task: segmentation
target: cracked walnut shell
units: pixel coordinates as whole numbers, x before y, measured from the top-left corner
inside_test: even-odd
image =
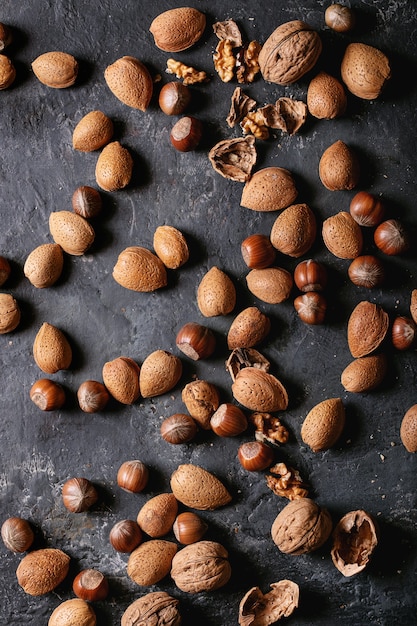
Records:
[[[281,581],[270,584],[271,590],[264,595],[258,587],[253,587],[245,594],[240,603],[239,608],[239,626],[269,626],[284,617],[289,617],[298,606],[299,596],[299,586],[295,583],[289,580],[281,580]]]
[[[326,509],[322,508],[315,502],[308,498],[301,498],[289,502],[278,515],[273,523],[271,531],[273,541],[282,553],[296,555],[308,553],[317,549],[323,545],[330,535],[332,528],[332,521],[330,515]]]
[[[211,541],[201,540],[185,547],[178,551],[172,561],[171,576],[179,589],[189,593],[196,593],[204,591],[213,591],[223,586],[229,581],[231,574],[231,568],[228,558],[228,551],[219,543]]]
[[[168,626],[180,626],[181,622],[181,618],[178,607],[179,601],[162,591],[155,591],[147,594],[139,598],[127,607],[121,618],[121,626],[156,626],[160,624]]]
[[[208,156],[214,170],[225,178],[240,182],[245,182],[249,180],[251,176],[252,169],[256,162],[257,156],[254,136],[246,136],[248,137],[221,141],[214,145],[209,152]]]
[[[363,510],[356,510],[350,512],[343,516],[336,526],[333,533],[333,545],[331,551],[332,560],[335,566],[346,578],[357,574],[367,566],[369,559],[377,545],[378,541],[378,527],[370,514]]]

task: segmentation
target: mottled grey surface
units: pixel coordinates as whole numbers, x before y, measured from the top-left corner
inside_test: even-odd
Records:
[[[194,88],[193,113],[204,122],[205,134],[201,147],[193,153],[176,153],[169,143],[171,120],[158,109],[156,96],[145,114],[122,105],[109,91],[103,79],[104,68],[122,55],[138,56],[164,83],[167,54],[157,49],[147,28],[158,12],[184,4],[176,0],[137,1],[133,0],[33,0],[29,2],[1,0],[0,20],[13,26],[16,42],[8,49],[19,74],[13,87],[0,93],[0,253],[11,261],[13,274],[2,290],[15,296],[22,309],[22,323],[13,334],[0,336],[0,518],[18,515],[29,519],[36,530],[36,546],[61,547],[73,558],[69,577],[55,592],[35,599],[22,592],[14,574],[21,557],[0,548],[0,623],[41,626],[61,600],[72,598],[71,579],[81,568],[96,567],[109,577],[111,591],[108,600],[95,606],[100,626],[116,625],[128,604],[149,590],[137,587],[126,575],[127,556],[116,553],[108,543],[109,530],[118,519],[134,517],[147,498],[169,488],[170,473],[182,462],[192,462],[213,471],[231,489],[233,504],[202,516],[209,524],[208,538],[222,542],[229,549],[233,572],[230,583],[218,592],[189,595],[179,591],[168,576],[151,590],[164,590],[179,598],[184,625],[235,625],[240,598],[254,584],[266,592],[272,582],[288,577],[300,585],[300,608],[285,623],[301,625],[414,625],[416,613],[415,575],[417,563],[416,456],[404,451],[398,430],[405,411],[416,402],[416,352],[394,353],[387,340],[390,369],[382,390],[357,396],[343,391],[339,375],[351,359],[346,340],[346,324],[352,308],[364,298],[383,305],[391,317],[409,314],[410,290],[416,287],[415,243],[405,257],[384,259],[389,276],[383,289],[368,291],[353,286],[347,278],[348,261],[336,260],[324,247],[320,236],[309,254],[326,263],[330,273],[328,321],[321,327],[307,327],[296,317],[291,300],[275,307],[259,302],[247,292],[240,243],[251,232],[269,233],[277,214],[258,214],[239,206],[242,186],[218,176],[207,161],[207,150],[219,139],[240,135],[225,124],[234,83],[223,84],[213,71],[211,55],[217,43],[210,23],[234,17],[247,39],[265,40],[276,26],[291,19],[304,19],[320,32],[325,48],[315,71],[285,89],[259,79],[245,90],[262,105],[284,95],[305,100],[309,78],[320,68],[337,74],[346,43],[358,40],[381,48],[392,60],[393,78],[382,98],[368,103],[349,95],[347,116],[334,122],[311,119],[293,138],[280,133],[258,146],[258,168],[272,164],[290,169],[296,178],[300,201],[309,203],[320,222],[339,210],[347,210],[354,192],[327,192],[317,174],[319,157],[327,146],[341,138],[358,152],[362,171],[359,187],[382,196],[389,216],[401,218],[414,236],[416,187],[415,140],[417,98],[415,80],[417,43],[414,4],[405,0],[353,1],[359,21],[356,30],[341,36],[324,28],[325,1],[197,1],[193,5],[207,13],[208,29],[199,45],[175,57],[210,73],[212,81]],[[217,383],[224,401],[231,401],[230,380],[223,366],[227,355],[225,335],[234,315],[206,320],[197,309],[195,292],[202,275],[215,264],[231,275],[239,294],[236,312],[253,303],[272,318],[273,328],[262,348],[289,392],[289,409],[282,417],[292,433],[291,441],[275,456],[296,466],[311,485],[313,498],[328,508],[335,523],[347,511],[364,507],[379,520],[381,542],[367,570],[352,579],[343,578],[331,563],[329,543],[313,554],[294,557],[281,555],[270,538],[271,523],[286,502],[268,490],[263,474],[244,472],[235,456],[239,443],[252,438],[250,431],[235,439],[221,439],[205,431],[192,443],[174,448],[160,439],[159,428],[162,418],[182,410],[181,386],[196,376]],[[134,179],[126,190],[104,195],[104,211],[94,224],[97,235],[93,248],[83,257],[66,257],[62,279],[49,290],[35,290],[23,276],[23,262],[34,247],[51,240],[47,221],[51,211],[69,208],[73,190],[81,184],[93,185],[97,153],[77,153],[72,148],[72,130],[83,115],[98,107],[115,121],[115,137],[131,150],[135,159]],[[194,320],[208,325],[217,334],[218,348],[213,358],[198,364],[183,358],[184,375],[174,392],[126,407],[114,403],[100,415],[85,415],[77,407],[75,393],[82,380],[100,379],[103,363],[123,354],[141,363],[150,352],[161,348],[177,353],[174,336],[183,323]],[[120,251],[131,244],[152,247],[153,232],[162,223],[182,229],[190,244],[191,259],[182,269],[169,272],[169,287],[151,294],[132,293],[117,285],[110,274]],[[45,320],[66,332],[75,353],[72,368],[51,377],[64,385],[69,400],[61,411],[43,414],[29,400],[30,385],[43,375],[32,360],[32,344],[39,327]],[[337,447],[324,453],[313,453],[301,443],[300,426],[307,412],[317,402],[338,395],[345,401],[348,425]],[[29,65],[41,52],[64,49],[80,61],[80,76],[75,87],[52,91],[37,81]],[[61,485],[72,476],[87,476],[100,488],[100,504],[88,514],[71,515],[62,505]],[[150,468],[150,482],[144,493],[135,496],[117,488],[116,471],[124,459],[141,458]],[[297,261],[280,255],[278,264],[292,271]],[[366,251],[374,252],[371,234],[366,233]]]

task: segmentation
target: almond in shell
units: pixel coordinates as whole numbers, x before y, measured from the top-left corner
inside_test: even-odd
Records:
[[[232,497],[226,488],[220,480],[210,472],[199,466],[191,464],[182,464],[172,474],[170,483],[172,491],[178,501],[188,507],[200,510],[214,510],[227,504],[231,501]]]
[[[271,326],[270,319],[256,307],[248,307],[239,313],[230,326],[227,338],[228,347],[231,351],[236,348],[247,348],[255,346],[263,340],[269,333]]]
[[[241,206],[252,210],[263,212],[267,212],[279,210],[290,206],[295,200],[298,194],[292,174],[288,170],[278,167],[268,167],[258,171],[246,182],[242,192],[241,201]]]
[[[134,403],[140,395],[140,388],[139,381],[140,367],[134,360],[128,357],[117,357],[117,358],[104,364],[102,372],[103,380],[105,386],[111,395],[117,400],[123,404],[129,405]]]
[[[359,162],[356,155],[353,150],[342,141],[338,140],[327,148],[321,156],[319,164],[319,176],[322,183],[329,191],[345,190],[351,190],[358,184],[360,175],[360,169]]]
[[[343,371],[341,377],[341,383],[346,391],[357,393],[363,393],[373,390],[381,384],[385,376],[387,368],[387,358],[382,354],[358,358],[351,362]]]
[[[348,322],[347,335],[349,348],[351,353],[354,358],[364,357],[373,352],[380,346],[386,335],[389,325],[389,316],[381,306],[367,301],[362,301],[355,307],[350,316]]]
[[[391,76],[391,70],[389,60],[385,54],[380,50],[374,47],[361,43],[355,43],[348,44],[341,65],[341,73],[342,79],[350,92],[360,98],[371,100],[378,97]]]
[[[234,308],[236,303],[236,291],[233,282],[225,272],[214,266],[204,275],[198,287],[197,294],[197,302],[200,312],[206,317],[210,317],[230,314]]]
[[[47,626],[68,626],[72,625],[83,626],[96,626],[97,622],[96,615],[91,605],[83,599],[76,598],[75,598],[61,602],[55,609],[50,616]]]
[[[402,420],[400,428],[400,437],[402,442],[404,446],[408,452],[413,453],[417,452],[417,403],[408,409],[405,414]]]
[[[79,215],[70,211],[63,210],[50,213],[49,226],[50,232],[55,243],[59,245],[65,252],[71,255],[80,256],[84,254],[93,244],[95,237],[95,232],[92,226],[86,219]]]
[[[127,574],[135,583],[141,586],[148,586],[153,585],[160,581],[169,573],[172,564],[172,560],[178,549],[177,545],[173,542],[160,539],[152,539],[143,543],[130,554],[127,566]]]
[[[187,49],[194,45],[201,37],[204,32],[206,24],[206,19],[205,14],[194,8],[190,7],[182,7],[168,10],[158,15],[152,22],[149,29],[154,38],[155,45],[160,49],[166,52],[179,52]]]
[[[122,286],[128,289],[139,292],[152,292],[167,285],[167,275],[165,267],[161,260],[149,250],[145,248],[137,246],[133,246],[127,248],[120,253],[116,264],[113,270],[113,277],[116,282]]]
[[[66,88],[71,86],[75,83],[78,73],[78,62],[72,55],[61,51],[53,51],[42,54],[35,59],[32,64],[32,70],[40,82],[51,88]]]
[[[0,90],[6,89],[12,85],[16,77],[16,70],[11,60],[4,54],[0,54]]]
[[[314,214],[310,207],[306,204],[296,204],[288,207],[276,218],[271,230],[270,239],[273,246],[281,253],[297,258],[303,255],[310,249],[314,242],[316,235],[316,219]]]
[[[34,287],[41,288],[47,288],[52,286],[59,278],[62,272],[63,266],[63,251],[59,244],[46,243],[39,246],[32,251],[28,256],[25,262],[23,270],[25,275]]]
[[[232,393],[237,402],[250,410],[260,412],[268,413],[287,409],[288,404],[288,394],[283,384],[275,376],[255,367],[245,367],[238,372],[232,385]]]
[[[363,237],[361,228],[358,223],[354,220],[350,213],[342,211],[324,220],[322,228],[322,234],[324,242],[329,251],[337,257],[345,259],[354,259],[360,255],[363,247]]]
[[[186,385],[182,391],[182,400],[191,416],[204,430],[210,430],[210,420],[215,411],[217,410],[220,404],[220,399],[218,389],[214,384],[204,380],[194,380]]]
[[[128,149],[123,147],[118,141],[113,141],[105,146],[99,156],[96,164],[95,173],[96,182],[103,190],[111,192],[125,188],[130,182],[132,176],[133,166],[133,159]]]
[[[181,377],[182,373],[182,362],[178,357],[167,351],[161,350],[157,350],[146,357],[142,364],[139,377],[139,382],[141,395],[145,398],[158,396],[168,392],[177,384]]]
[[[153,92],[153,81],[149,71],[145,65],[137,58],[130,56],[123,56],[106,68],[104,75],[107,85],[113,94],[123,103],[129,107],[144,111],[148,108]]]
[[[153,538],[158,538],[169,533],[174,523],[178,510],[178,502],[172,493],[161,493],[147,501],[141,508],[137,516],[137,522],[141,529],[148,535]]]
[[[0,293],[0,334],[5,334],[11,332],[16,329],[20,322],[21,316],[20,308],[16,299],[10,294],[4,293]]]
[[[168,225],[158,226],[155,231],[153,239],[153,246],[157,255],[168,269],[176,269],[182,266],[189,258],[189,249],[184,235],[177,229]]]
[[[70,562],[70,557],[61,550],[53,548],[46,548],[33,551],[27,554],[20,562],[17,568],[16,574],[18,583],[28,595],[39,596],[47,593],[53,590],[64,580],[68,573]]]
[[[264,302],[271,304],[278,304],[288,299],[290,295],[293,285],[293,279],[291,274],[285,269],[277,267],[271,267],[263,269],[254,269],[249,272],[246,278],[248,288],[251,293]]]
[[[72,359],[72,349],[66,337],[62,331],[56,327],[44,321],[36,336],[33,345],[33,355],[36,363],[41,370],[49,374],[53,374],[61,370],[65,370],[70,367]]]
[[[85,115],[77,124],[73,132],[72,140],[74,149],[85,152],[95,151],[109,143],[113,135],[113,123],[111,119],[102,112],[98,110],[94,110]]]
[[[347,99],[345,91],[342,84],[334,77],[325,72],[321,72],[312,79],[309,85],[307,93],[307,104],[309,112],[315,117],[319,119],[334,119],[344,114],[347,106]]]
[[[304,443],[310,447],[313,452],[317,452],[326,450],[334,445],[340,437],[343,431],[345,424],[345,408],[340,398],[331,398],[323,401],[314,406],[309,412],[304,420],[301,429],[301,437]]]

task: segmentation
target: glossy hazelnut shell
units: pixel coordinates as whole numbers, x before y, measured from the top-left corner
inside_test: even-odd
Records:
[[[243,468],[249,471],[260,471],[266,469],[272,465],[274,461],[274,452],[272,448],[263,442],[257,441],[242,443],[238,450],[238,458]]]
[[[149,471],[145,464],[139,460],[130,460],[124,462],[120,467],[117,474],[117,483],[119,487],[128,492],[135,493],[140,493],[146,487],[149,476]]]

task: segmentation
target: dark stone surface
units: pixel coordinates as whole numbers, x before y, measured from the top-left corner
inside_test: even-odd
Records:
[[[211,73],[211,82],[193,88],[193,113],[203,121],[206,134],[198,151],[182,154],[172,150],[168,133],[174,121],[159,110],[155,96],[145,114],[122,105],[109,91],[102,76],[106,66],[125,54],[139,57],[164,83],[167,54],[157,49],[147,28],[159,12],[183,4],[175,1],[83,0],[33,0],[28,3],[2,0],[0,20],[14,27],[15,41],[8,51],[19,73],[13,87],[1,93],[0,215],[0,253],[11,261],[13,273],[1,291],[14,294],[22,309],[22,322],[15,332],[0,337],[0,498],[2,520],[16,515],[29,519],[36,530],[35,547],[60,547],[72,557],[71,574],[55,592],[35,599],[23,593],[14,573],[21,557],[0,547],[1,623],[43,625],[59,602],[72,597],[71,580],[81,568],[96,567],[109,577],[111,591],[108,600],[95,606],[99,625],[118,624],[127,604],[150,590],[133,585],[126,573],[127,556],[114,552],[107,537],[114,522],[135,516],[148,497],[169,489],[170,474],[180,463],[192,462],[215,472],[233,493],[233,504],[201,516],[209,523],[207,538],[220,541],[229,549],[233,572],[229,585],[214,593],[186,594],[178,590],[169,577],[150,589],[165,590],[180,600],[183,624],[227,625],[236,623],[240,597],[256,584],[266,593],[270,583],[287,577],[300,584],[300,607],[288,621],[289,625],[414,624],[416,612],[416,457],[406,452],[398,434],[403,414],[416,400],[416,351],[395,353],[386,341],[390,369],[382,389],[360,396],[343,392],[339,375],[351,359],[346,340],[346,324],[353,307],[364,298],[382,305],[391,317],[409,314],[410,291],[416,287],[415,243],[404,257],[383,258],[389,275],[383,288],[370,291],[354,287],[347,278],[348,261],[335,259],[324,247],[320,235],[308,255],[323,261],[329,269],[328,313],[325,325],[311,328],[299,321],[290,300],[275,307],[258,301],[246,290],[246,269],[240,254],[240,241],[253,232],[269,233],[277,214],[259,214],[239,207],[242,186],[216,175],[207,158],[207,151],[218,139],[239,136],[239,129],[230,130],[225,121],[235,83],[223,84],[213,71],[211,56],[217,42],[210,26],[214,21],[235,18],[247,39],[265,40],[276,26],[291,19],[304,19],[321,33],[324,51],[315,70],[290,87],[267,84],[260,78],[245,90],[262,105],[284,95],[305,100],[309,79],[320,67],[338,75],[341,57],[348,41],[361,41],[381,48],[392,60],[393,78],[382,98],[368,103],[349,95],[347,115],[336,121],[309,120],[293,138],[277,132],[268,142],[258,142],[258,168],[275,164],[293,171],[299,191],[299,201],[310,204],[319,221],[348,206],[354,192],[328,192],[320,183],[317,171],[320,154],[339,138],[358,151],[362,172],[359,187],[382,196],[389,216],[400,218],[414,236],[415,226],[416,24],[414,4],[405,0],[350,3],[357,9],[358,26],[351,34],[339,35],[324,28],[325,2],[200,1],[194,4],[208,15],[208,28],[199,45],[174,57]],[[310,484],[312,497],[329,510],[335,523],[347,511],[365,507],[380,522],[381,542],[368,568],[355,578],[343,578],[331,563],[329,542],[315,553],[296,557],[281,555],[270,538],[271,524],[286,502],[268,490],[263,473],[244,472],[235,456],[239,443],[252,438],[250,431],[234,439],[221,439],[205,431],[191,444],[175,447],[163,442],[158,430],[163,417],[182,410],[181,386],[196,376],[218,384],[223,401],[231,401],[230,380],[223,366],[227,353],[225,336],[233,317],[203,319],[196,305],[196,287],[206,271],[215,264],[231,275],[239,295],[236,311],[254,303],[272,318],[272,331],[261,348],[289,392],[289,408],[282,417],[292,433],[290,442],[275,455],[297,467]],[[95,220],[96,243],[84,257],[66,257],[63,275],[53,288],[37,291],[23,276],[23,263],[33,248],[51,240],[47,222],[51,211],[69,209],[73,189],[84,184],[95,186],[96,153],[78,153],[72,149],[72,130],[85,113],[100,108],[115,121],[115,137],[131,150],[135,160],[134,180],[125,191],[104,194],[103,216]],[[195,363],[183,358],[184,372],[180,384],[169,394],[126,407],[113,403],[101,414],[87,415],[78,410],[75,393],[82,380],[100,379],[103,363],[123,354],[141,363],[150,352],[161,348],[177,353],[174,336],[183,323],[194,320],[208,325],[217,334],[218,350],[208,361]],[[182,269],[169,272],[169,287],[151,294],[136,294],[117,285],[110,274],[121,249],[133,244],[151,248],[155,227],[167,223],[183,231],[190,245],[191,259]],[[43,375],[32,360],[32,344],[39,327],[45,320],[66,332],[75,353],[71,369],[51,377],[64,385],[69,400],[60,412],[42,413],[29,400],[30,385]],[[347,427],[337,447],[315,455],[301,443],[300,426],[309,409],[323,399],[340,396],[347,409]],[[80,60],[80,75],[75,87],[54,91],[38,83],[29,65],[40,53],[63,49]],[[72,515],[65,510],[60,495],[62,484],[72,476],[87,476],[100,488],[100,504],[90,513]],[[135,496],[121,491],[116,484],[117,469],[124,460],[140,457],[150,468],[150,482],[144,493]],[[292,271],[298,261],[279,255],[278,264]],[[371,234],[366,232],[366,251],[374,252]]]

